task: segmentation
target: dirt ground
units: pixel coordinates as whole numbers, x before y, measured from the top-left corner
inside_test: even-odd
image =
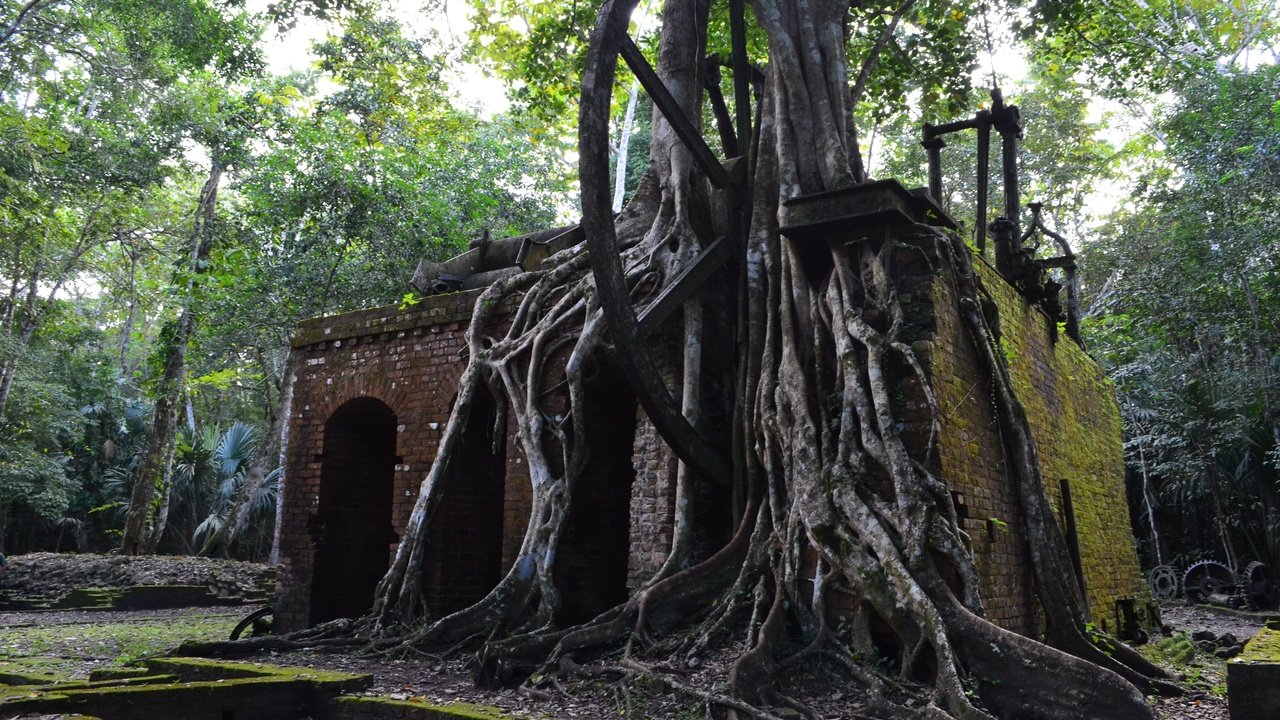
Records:
[[[368,693],[402,698],[421,697],[436,703],[467,702],[496,707],[517,718],[700,718],[698,703],[688,695],[665,692],[641,682],[618,681],[616,676],[561,685],[546,680],[536,688],[476,688],[470,658],[413,653],[398,657],[362,657],[357,653],[312,651],[258,653],[241,659],[371,674],[375,680]],[[57,611],[0,613],[0,666],[85,678],[92,669],[126,664],[170,651],[185,639],[205,641],[224,639],[237,620],[253,608],[237,611],[227,608],[198,608],[145,611]],[[1223,690],[1225,663],[1200,653],[1181,669],[1190,692],[1181,698],[1152,698],[1152,705],[1161,720],[1228,720]],[[1247,637],[1261,626],[1260,618],[1202,608],[1169,605],[1165,610],[1165,621],[1185,633],[1201,630]],[[793,695],[821,711],[822,718],[848,718],[841,709],[858,700],[859,688],[839,682],[835,673],[818,667],[793,688]],[[700,667],[687,669],[682,681],[693,687],[724,687],[726,661],[710,657]]]
[[[56,598],[77,588],[123,588],[136,585],[204,585],[220,596],[252,596],[273,591],[274,571],[267,565],[187,556],[145,556],[135,557],[105,554],[32,553],[9,557],[5,566],[0,569],[0,595],[29,598],[38,597]]]
[[[449,658],[414,651],[395,657],[367,657],[355,652],[308,651],[260,653],[236,659],[367,673],[375,679],[368,693],[402,698],[419,697],[436,703],[467,702],[500,708],[516,718],[659,718],[676,720],[706,716],[700,702],[690,695],[615,674],[563,684],[546,679],[525,688],[478,688],[474,683],[475,667],[465,652]],[[225,639],[236,622],[256,606],[122,612],[113,610],[0,612],[0,667],[83,678],[94,668],[132,663],[173,650],[183,639],[206,641]],[[1163,620],[1176,634],[1168,639],[1156,636],[1146,652],[1165,661],[1183,649],[1175,664],[1188,693],[1179,698],[1152,698],[1151,705],[1160,720],[1227,720],[1224,661],[1194,647],[1181,633],[1209,632],[1216,636],[1229,633],[1244,641],[1263,625],[1263,616],[1186,605],[1177,600],[1162,606]],[[216,576],[219,583],[248,587],[262,581],[263,566],[236,567],[235,563],[214,563],[185,557],[160,570],[163,561],[152,561],[152,565],[114,562],[111,556],[90,557],[80,572],[69,568],[74,561],[56,560],[68,566],[50,574],[35,570],[51,560],[15,558],[0,574],[0,589],[29,587],[39,577],[44,587],[57,586],[104,586],[101,579],[128,576],[131,585],[144,576],[148,584],[198,584]],[[794,679],[789,693],[827,719],[848,718],[850,707],[859,705],[860,688],[842,680],[833,668],[819,666]],[[679,667],[679,683],[716,692],[725,687],[730,649],[723,656],[702,658],[694,667]],[[26,566],[27,579],[19,581],[10,570]]]
[[[1228,712],[1225,689],[1226,663],[1206,652],[1198,652],[1192,660],[1175,668],[1184,678],[1183,684],[1188,688],[1187,695],[1175,698],[1153,698],[1151,702],[1161,720],[1228,720]],[[1180,599],[1161,602],[1162,622],[1176,633],[1184,633],[1189,636],[1199,633],[1211,633],[1216,636],[1230,635],[1244,642],[1262,628],[1267,615],[1202,606],[1191,606]],[[1162,644],[1157,636],[1152,644],[1158,647]]]

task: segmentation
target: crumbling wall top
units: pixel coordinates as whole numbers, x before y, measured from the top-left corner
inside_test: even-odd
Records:
[[[354,311],[338,315],[308,319],[300,323],[291,339],[291,347],[301,348],[321,342],[365,336],[386,332],[406,331],[414,328],[456,322],[469,322],[477,299],[482,291],[478,289],[430,296],[419,300],[409,307],[396,304]]]

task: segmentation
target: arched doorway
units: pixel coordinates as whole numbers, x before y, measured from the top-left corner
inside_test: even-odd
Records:
[[[586,467],[573,488],[573,499],[557,551],[555,571],[558,584],[563,590],[557,622],[564,627],[585,622],[627,599],[627,576],[630,545],[630,515],[631,487],[636,475],[632,460],[635,434],[637,400],[619,370],[611,365],[602,365],[584,382],[586,399],[579,421],[586,423],[586,437],[589,447]]]
[[[427,555],[423,589],[428,609],[433,616],[440,617],[464,608],[482,599],[501,580],[506,456],[505,414],[500,415],[497,403],[484,388],[480,388],[473,399],[469,417],[447,475],[439,503],[432,515],[427,544]]]
[[[375,587],[388,568],[390,543],[396,542],[391,522],[397,431],[397,417],[389,407],[376,398],[360,397],[349,401],[335,410],[325,424],[318,512],[312,521],[312,534],[315,545],[311,598],[310,621],[312,625],[342,617],[358,617],[371,609]]]

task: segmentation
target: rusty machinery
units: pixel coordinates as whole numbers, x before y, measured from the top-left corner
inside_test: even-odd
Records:
[[[992,108],[980,110],[971,118],[938,125],[924,124],[922,131],[922,143],[928,158],[929,193],[938,204],[943,200],[943,184],[940,152],[947,146],[943,136],[967,130],[977,131],[977,194],[974,241],[979,253],[985,255],[987,234],[994,240],[996,269],[1032,302],[1038,304],[1054,322],[1065,322],[1067,335],[1079,344],[1079,311],[1075,256],[1066,238],[1048,228],[1042,220],[1042,203],[1029,203],[1033,218],[1024,233],[1019,224],[1021,215],[1018,169],[1019,142],[1024,135],[1018,106],[1006,104],[999,89],[992,89]],[[987,224],[990,182],[990,142],[993,129],[1000,135],[1004,200],[1004,215]],[[1037,234],[1052,239],[1062,254],[1046,259],[1037,259],[1036,253],[1042,243],[1029,244]],[[1049,277],[1052,269],[1062,269],[1063,281],[1059,282]],[[1065,285],[1067,297],[1065,312],[1060,299],[1060,294]]]

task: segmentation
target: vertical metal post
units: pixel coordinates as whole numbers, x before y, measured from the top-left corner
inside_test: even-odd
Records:
[[[921,144],[927,150],[929,193],[938,204],[942,205],[943,195],[941,161],[941,149],[947,145],[940,137],[934,136],[932,132],[933,126],[924,125],[924,139]]]
[[[1005,198],[1005,217],[1013,224],[1015,237],[1019,234],[1020,222],[1020,207],[1018,177],[1018,142],[1021,131],[1017,106],[1007,106],[1002,114],[996,121],[996,126],[1002,137],[1002,163]]]
[[[990,135],[991,127],[989,111],[980,111],[978,115],[977,164],[977,202],[975,226],[976,233],[975,240],[979,254],[985,256],[985,250],[987,231],[987,208],[989,200],[990,152]]]
[[[1081,599],[1086,614],[1088,611],[1088,603],[1086,585],[1082,565],[1078,534],[1069,480],[1061,479],[1060,486],[1062,501],[1062,513],[1068,550],[1075,572]]]
[[[1016,265],[1015,248],[1017,244],[1018,236],[1012,223],[1002,216],[991,223],[992,236],[995,247],[995,257],[997,271],[1008,280],[1013,281],[1014,270]]]
[[[1067,301],[1066,314],[1066,334],[1079,345],[1083,346],[1080,333],[1079,281],[1077,275],[1074,258],[1064,268]]]

